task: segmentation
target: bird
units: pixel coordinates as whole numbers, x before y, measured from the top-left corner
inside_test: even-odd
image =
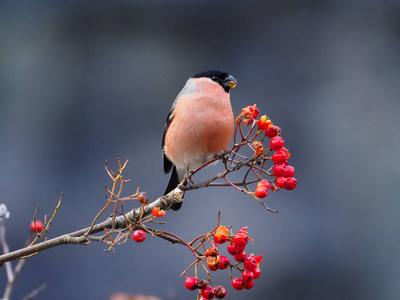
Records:
[[[175,189],[182,180],[187,172],[195,169],[216,156],[228,147],[232,136],[235,122],[230,99],[230,90],[237,85],[236,79],[227,72],[213,69],[195,74],[187,80],[185,85],[176,98],[168,114],[162,141],[162,149],[163,167],[166,174],[172,170],[172,174],[164,195]],[[171,205],[173,210],[179,210],[183,202]]]

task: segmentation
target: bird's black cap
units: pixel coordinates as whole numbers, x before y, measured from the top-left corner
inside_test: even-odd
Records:
[[[220,84],[228,94],[230,89],[236,86],[237,82],[235,78],[228,73],[224,71],[218,70],[207,70],[209,71],[204,71],[196,74],[191,77],[194,78],[204,78],[202,77],[208,78]]]

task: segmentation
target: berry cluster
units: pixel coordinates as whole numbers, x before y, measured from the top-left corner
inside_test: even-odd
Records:
[[[260,271],[259,264],[262,259],[262,255],[258,256],[251,254],[248,257],[245,251],[246,246],[249,240],[247,230],[246,232],[247,226],[238,231],[228,245],[227,250],[233,257],[238,263],[236,267],[241,263],[243,263],[243,268],[238,268],[242,273],[242,277],[232,279],[232,285],[234,289],[238,290],[247,289],[251,289],[254,285],[254,279],[257,279],[260,275]]]
[[[295,189],[297,185],[297,181],[294,177],[294,167],[289,165],[288,160],[290,156],[288,149],[284,147],[285,142],[281,135],[281,128],[273,124],[271,120],[265,115],[256,120],[260,112],[255,103],[254,105],[243,108],[241,113],[236,120],[237,125],[243,141],[253,142],[251,144],[257,164],[263,164],[267,160],[272,160],[273,162],[272,173],[263,170],[263,172],[274,177],[274,179],[269,181],[265,180],[261,180],[258,184],[254,193],[255,196],[259,198],[263,198],[267,196],[270,189],[273,191],[283,188],[287,190],[291,190]],[[245,126],[252,125],[252,126],[247,135],[244,135],[241,129],[241,120]],[[269,138],[269,148],[265,150],[262,144],[265,138]],[[256,126],[258,128],[257,132],[253,138],[249,138],[250,134]],[[254,139],[258,136],[264,132],[264,136],[259,141]],[[235,128],[235,143],[237,130]],[[266,156],[271,153],[272,154],[271,158]],[[259,178],[262,177],[260,173]]]
[[[250,131],[251,132],[256,125],[258,129],[255,137],[264,132],[264,135],[260,141],[254,141],[251,145],[254,150],[257,164],[261,164],[263,160],[267,160],[272,159],[273,163],[272,174],[267,172],[267,174],[274,176],[273,180],[268,181],[264,179],[259,182],[254,193],[258,198],[263,198],[267,196],[270,189],[273,191],[283,188],[287,190],[291,190],[295,189],[297,185],[297,181],[294,177],[295,170],[294,167],[289,165],[288,160],[290,156],[288,149],[284,147],[285,142],[281,136],[281,128],[273,124],[271,120],[265,115],[261,116],[257,121],[256,118],[258,117],[259,111],[255,105],[243,108],[240,116],[238,117],[237,122],[240,126],[239,120],[243,117],[243,125],[253,125]],[[265,137],[270,138],[269,149],[264,149],[262,143]],[[272,153],[273,151],[272,157],[266,157],[266,154]]]
[[[272,155],[272,160],[274,164],[272,172],[275,177],[275,181],[276,187],[280,188],[284,188],[288,190],[293,190],[297,185],[297,180],[293,177],[295,172],[294,167],[289,165],[288,160],[291,155],[290,154],[288,149],[284,147],[284,140],[280,135],[282,130],[277,126],[272,124],[265,114],[258,120],[257,125],[259,130],[265,130],[265,136],[271,139],[269,145],[271,151],[275,151]],[[256,192],[256,196],[262,198],[262,196],[257,196],[257,190],[260,184],[265,187],[263,189],[269,190],[271,185],[266,183],[266,181],[262,180],[257,187]],[[269,193],[261,193],[259,190],[259,194],[265,196]]]
[[[282,146],[281,148],[277,149],[277,151],[272,155],[272,159],[274,164],[273,169],[273,175],[276,176],[275,183],[277,187],[286,189],[287,190],[291,190],[295,189],[297,185],[297,181],[294,177],[295,171],[294,167],[289,165],[288,160],[290,154],[286,148]],[[274,138],[281,138],[279,137],[274,137],[271,141],[271,144]]]
[[[242,228],[234,235],[229,235],[229,231],[227,227],[223,226],[219,226],[213,234],[213,240],[211,243],[211,247],[207,248],[204,255],[206,260],[208,269],[211,271],[223,270],[229,268],[230,266],[232,274],[232,268],[235,268],[240,271],[242,275],[241,278],[236,278],[232,279],[232,284],[233,288],[238,290],[247,289],[251,289],[254,285],[254,279],[257,279],[260,275],[260,271],[259,264],[262,259],[262,255],[258,256],[251,255],[247,256],[245,249],[250,239],[248,238],[247,227]],[[208,281],[191,276],[186,278],[185,283],[185,287],[192,291],[198,289],[202,300],[216,298],[221,299],[226,296],[226,290],[222,285],[215,286],[210,279]],[[218,245],[224,244],[224,243],[228,242],[227,250],[236,262],[236,264],[231,264],[228,257],[220,254]],[[208,286],[209,282],[213,286]],[[243,263],[243,267],[239,266]]]
[[[208,286],[208,282],[204,279],[198,279],[195,277],[191,276],[186,278],[185,283],[185,287],[190,290],[193,291],[199,288],[199,292],[201,296],[200,300],[212,299],[214,297],[221,299],[225,297],[226,295],[226,290],[223,286],[219,285],[214,287]]]

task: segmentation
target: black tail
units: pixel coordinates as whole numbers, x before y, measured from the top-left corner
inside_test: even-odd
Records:
[[[164,195],[168,194],[171,191],[177,187],[177,186],[180,182],[178,178],[178,174],[177,173],[175,165],[172,170],[172,172],[171,177],[165,192]],[[171,206],[172,210],[174,210],[176,211],[180,209],[182,205],[182,201],[181,203],[177,203]]]

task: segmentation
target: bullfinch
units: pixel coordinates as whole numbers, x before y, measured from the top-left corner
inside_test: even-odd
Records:
[[[236,79],[227,73],[219,70],[210,70],[195,74],[187,80],[185,85],[176,98],[167,117],[162,143],[162,151],[164,172],[168,173],[172,170],[172,174],[165,193],[166,194],[175,189],[182,180],[187,172],[195,169],[211,159],[228,147],[232,136],[234,125],[234,119],[230,99],[230,89],[234,88],[237,84]],[[172,205],[172,210],[177,210],[181,207],[182,203]]]

